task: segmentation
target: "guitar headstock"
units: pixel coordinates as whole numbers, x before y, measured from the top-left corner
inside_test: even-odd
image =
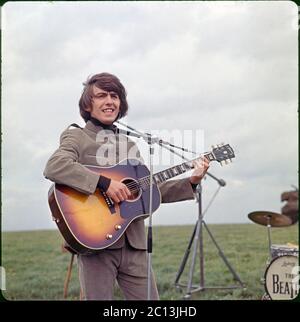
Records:
[[[222,166],[224,161],[225,165],[226,164],[230,162],[235,156],[234,152],[232,148],[229,144],[222,144],[224,143],[215,146],[212,146],[212,151],[209,156],[209,158],[217,161],[221,163]]]

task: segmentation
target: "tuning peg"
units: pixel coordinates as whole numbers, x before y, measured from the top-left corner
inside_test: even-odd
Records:
[[[223,161],[220,161],[221,166],[223,166]]]
[[[231,163],[233,162],[231,158],[229,159]]]
[[[225,163],[226,165],[230,163],[230,161],[229,160],[225,160]]]

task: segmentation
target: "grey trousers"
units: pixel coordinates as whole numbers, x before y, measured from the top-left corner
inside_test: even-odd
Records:
[[[112,300],[114,287],[116,280],[126,300],[147,300],[147,252],[143,250],[137,250],[129,246],[126,240],[125,247],[118,249],[106,249],[97,254],[89,255],[78,255],[79,278],[81,287],[82,299],[87,300]],[[151,300],[158,300],[159,298],[156,284],[153,272],[151,271]]]

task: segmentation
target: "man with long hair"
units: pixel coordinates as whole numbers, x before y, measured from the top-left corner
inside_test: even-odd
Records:
[[[69,127],[61,134],[59,147],[48,160],[44,173],[45,177],[56,183],[66,185],[87,195],[93,194],[98,189],[103,192],[117,204],[130,198],[131,193],[127,186],[123,183],[100,174],[95,173],[87,169],[84,164],[95,166],[104,165],[111,166],[127,158],[129,153],[133,153],[139,158],[139,152],[134,142],[130,140],[125,136],[118,133],[113,123],[127,114],[128,108],[125,88],[117,77],[108,73],[100,73],[89,78],[86,82],[79,103],[80,113],[86,124],[84,128],[76,127]],[[133,299],[138,300],[147,299],[147,261],[145,227],[143,219],[138,218],[131,223],[121,237],[109,247],[95,254],[89,255],[78,254],[79,276],[83,299],[108,300],[113,298],[113,291],[116,279],[126,299]],[[194,188],[204,176],[209,166],[209,162],[205,158],[202,162],[194,162],[195,169],[190,177],[178,180],[171,180],[159,185],[162,198],[162,202],[172,202],[194,199]],[[151,280],[151,300],[159,298],[154,276],[152,271]],[[115,140],[108,140],[107,131],[114,134]]]

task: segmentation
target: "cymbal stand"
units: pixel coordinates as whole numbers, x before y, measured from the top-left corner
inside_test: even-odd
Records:
[[[269,250],[270,262],[272,258],[271,245],[272,245],[271,238],[271,226],[270,219],[271,221],[271,216],[267,215],[266,218],[267,216],[267,226],[268,240]]]

